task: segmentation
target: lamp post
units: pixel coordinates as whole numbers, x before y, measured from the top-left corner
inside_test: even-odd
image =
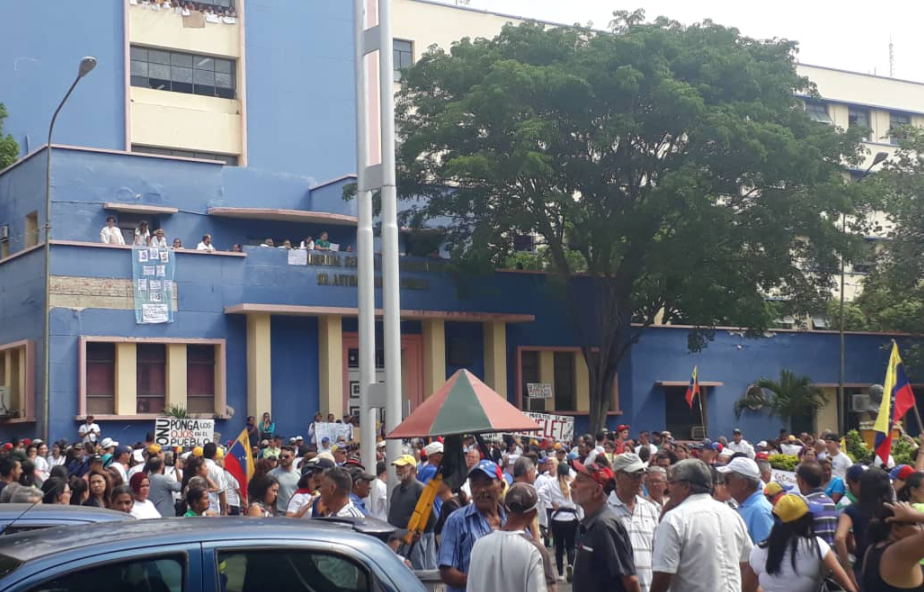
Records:
[[[44,368],[43,387],[43,437],[46,441],[50,441],[49,425],[50,387],[50,287],[51,268],[50,264],[51,226],[51,174],[52,152],[52,139],[54,128],[58,115],[81,79],[91,72],[97,65],[96,57],[86,56],[80,60],[77,75],[64,97],[59,104],[54,113],[49,126],[46,148],[45,210],[44,240],[45,294],[43,344],[43,364]]]
[[[845,368],[845,332],[844,323],[845,301],[845,259],[842,253],[840,260],[840,291],[839,314],[839,338],[840,356],[837,407],[838,417],[838,432],[842,436],[846,429]],[[857,178],[856,182],[861,182],[870,173],[871,169],[888,158],[888,152],[878,152],[872,162],[862,174]],[[846,235],[846,212],[842,217],[842,233]]]

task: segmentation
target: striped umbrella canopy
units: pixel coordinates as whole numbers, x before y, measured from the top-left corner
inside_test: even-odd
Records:
[[[433,394],[388,435],[389,439],[498,432],[515,432],[539,430],[540,426],[468,371],[463,369],[453,374],[441,388]]]

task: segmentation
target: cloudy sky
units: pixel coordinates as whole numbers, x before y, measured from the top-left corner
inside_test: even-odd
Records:
[[[470,0],[470,7],[570,24],[592,21],[595,27],[604,27],[611,20],[612,10],[644,8],[649,19],[661,15],[687,23],[709,18],[721,24],[736,27],[746,35],[759,38],[779,37],[798,41],[800,46],[799,60],[805,63],[889,76],[889,38],[894,44],[894,77],[924,82],[924,33],[921,28],[924,17],[924,3],[919,0],[893,0],[889,2],[874,2],[855,0],[840,0],[836,2],[815,2],[803,0],[634,0],[628,3],[608,0]],[[436,0],[451,4],[456,0]]]

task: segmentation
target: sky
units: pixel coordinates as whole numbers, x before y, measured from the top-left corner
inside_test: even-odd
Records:
[[[604,0],[469,0],[469,7],[569,24],[592,22],[595,28],[606,28],[614,10],[644,9],[649,20],[662,15],[687,24],[708,18],[723,25],[736,27],[745,35],[757,38],[784,38],[800,42],[798,60],[803,63],[885,76],[889,76],[889,42],[893,43],[893,77],[903,79],[924,82],[924,41],[924,3],[919,0],[898,0],[874,2],[855,0],[814,2],[810,0],[638,0],[621,1]],[[453,5],[456,0],[436,0]]]

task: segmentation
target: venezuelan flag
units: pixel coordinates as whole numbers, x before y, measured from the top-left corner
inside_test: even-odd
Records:
[[[247,501],[247,488],[249,480],[254,473],[254,462],[250,446],[248,434],[246,427],[232,444],[225,458],[225,469],[235,477],[239,481],[243,501]]]
[[[895,424],[913,407],[915,402],[914,393],[905,373],[897,345],[893,340],[893,345],[886,374],[882,400],[874,428],[875,434],[875,452],[885,465],[888,461],[888,457],[891,451],[892,441],[892,430]]]
[[[694,400],[697,395],[701,396],[698,380],[698,367],[694,366],[693,372],[691,378],[690,383],[686,392],[685,397],[688,406],[692,409]]]

